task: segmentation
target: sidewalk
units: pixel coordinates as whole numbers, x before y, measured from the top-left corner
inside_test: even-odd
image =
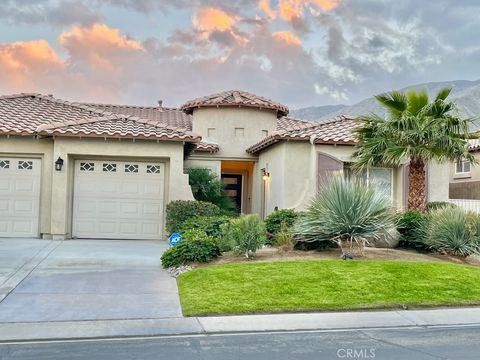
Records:
[[[0,342],[48,340],[83,339],[154,336],[251,332],[311,330],[330,330],[355,329],[441,326],[470,325],[480,325],[480,306],[470,308],[452,308],[428,310],[380,311],[317,313],[252,315],[217,317],[203,317],[124,320],[72,321],[50,322],[28,322],[6,323],[0,324]]]

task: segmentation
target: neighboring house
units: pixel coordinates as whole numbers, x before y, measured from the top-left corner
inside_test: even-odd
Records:
[[[38,94],[23,94],[0,97],[0,237],[93,238],[158,239],[163,235],[165,205],[172,200],[193,198],[184,169],[195,167],[209,168],[225,181],[227,191],[242,212],[266,215],[278,208],[305,209],[321,183],[333,171],[349,171],[355,144],[351,131],[360,124],[352,118],[338,117],[324,122],[311,122],[288,117],[288,107],[256,95],[239,91],[229,91],[186,102],[180,109],[152,107],[73,103]],[[387,193],[399,209],[404,208],[407,186],[406,165],[398,168],[374,168],[364,173],[367,180]],[[427,193],[429,201],[448,199],[448,165],[429,164]]]
[[[451,164],[450,173],[449,198],[456,200],[462,199],[471,200],[480,200],[480,167],[470,163],[468,160],[464,160]],[[480,140],[470,140],[470,151],[474,154],[476,159],[480,163]]]

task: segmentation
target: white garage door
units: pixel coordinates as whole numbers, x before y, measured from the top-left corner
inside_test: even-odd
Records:
[[[164,181],[165,175],[164,164],[156,163],[77,160],[75,164],[75,169],[73,209],[73,237],[82,238],[128,239],[160,239],[162,234]]]
[[[0,237],[39,237],[39,210],[40,188],[41,160],[35,159],[0,157]]]

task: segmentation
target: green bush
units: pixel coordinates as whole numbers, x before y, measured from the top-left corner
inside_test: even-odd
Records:
[[[186,171],[189,176],[189,184],[191,187],[195,199],[199,201],[204,201],[212,203],[224,210],[230,212],[235,210],[235,205],[230,197],[226,196],[224,190],[225,187],[221,179],[208,169],[202,168],[193,168]]]
[[[170,248],[163,253],[161,257],[161,262],[163,267],[166,268],[177,266],[193,262],[207,262],[217,257],[221,254],[219,249],[214,239],[208,236],[202,230],[188,230],[183,236],[183,238],[177,246]]]
[[[424,245],[434,251],[454,255],[463,256],[467,256],[480,253],[480,216],[473,213],[467,213],[459,208],[446,207],[434,210],[427,214],[426,219],[419,231],[420,239]]]
[[[292,228],[285,223],[282,223],[279,230],[275,233],[274,238],[274,245],[284,250],[291,250],[293,249],[295,245],[294,234]]]
[[[454,208],[452,207],[456,207],[456,205],[452,203],[444,201],[436,201],[432,202],[428,202],[426,206],[427,211],[431,211],[447,207]]]
[[[266,228],[264,222],[261,221],[258,215],[252,214],[250,215],[243,215],[238,218],[234,219],[229,223],[221,226],[222,232],[221,238],[223,244],[229,244],[233,249],[234,253],[238,255],[243,254],[248,258],[264,245],[266,240]]]
[[[184,221],[180,229],[176,230],[182,234],[189,230],[195,229],[204,231],[207,235],[217,239],[221,233],[220,226],[231,221],[231,217],[223,215],[220,216],[201,216],[193,217]]]
[[[169,203],[166,208],[166,228],[168,232],[172,232],[179,231],[182,227],[184,222],[192,218],[202,216],[218,216],[223,214],[223,211],[217,206],[211,203],[200,201],[189,201],[177,200]]]
[[[284,209],[275,211],[266,217],[265,221],[266,229],[269,234],[271,234],[271,238],[274,238],[277,233],[281,230],[282,224],[284,224],[289,227],[293,226],[298,215],[293,209]]]
[[[399,217],[397,224],[397,229],[400,234],[400,238],[399,247],[414,248],[418,250],[425,249],[422,243],[419,239],[419,230],[423,223],[426,219],[424,214],[416,210],[411,210],[402,213]]]
[[[375,191],[374,187],[367,186],[365,182],[354,177],[346,178],[339,176],[334,176],[322,186],[317,195],[312,201],[307,213],[298,219],[295,226],[295,233],[299,242],[335,242],[340,243],[344,241],[361,245],[378,239],[387,234],[395,225],[395,214],[390,200],[380,192]]]

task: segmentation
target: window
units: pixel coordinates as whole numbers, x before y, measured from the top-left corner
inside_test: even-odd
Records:
[[[235,137],[243,137],[244,135],[244,128],[235,128]]]
[[[353,172],[351,168],[352,163],[345,163],[344,170],[345,176],[356,176],[360,178],[365,180],[369,186],[375,186],[375,188],[391,198],[393,195],[393,170],[390,168],[370,168],[364,171],[358,172]]]
[[[103,163],[103,172],[116,172],[116,169],[117,165],[113,163]]]
[[[216,133],[216,129],[214,128],[208,128],[207,131],[207,136],[210,138],[214,138]]]
[[[268,137],[269,132],[267,131],[269,130],[262,130],[262,136],[263,138]]]
[[[80,165],[80,171],[94,171],[94,163],[90,162],[81,162]]]
[[[9,169],[10,167],[10,161],[8,160],[0,160],[0,169]]]
[[[136,164],[125,164],[125,173],[138,173],[138,169],[140,167]]]
[[[160,172],[160,166],[158,165],[147,165],[147,171],[146,169],[147,174],[159,174]]]
[[[455,171],[457,175],[458,174],[470,173],[470,169],[471,165],[469,160],[464,160],[463,161],[459,161],[456,163],[456,167]]]
[[[33,162],[31,161],[19,161],[18,164],[18,169],[21,170],[32,170],[33,168]]]

